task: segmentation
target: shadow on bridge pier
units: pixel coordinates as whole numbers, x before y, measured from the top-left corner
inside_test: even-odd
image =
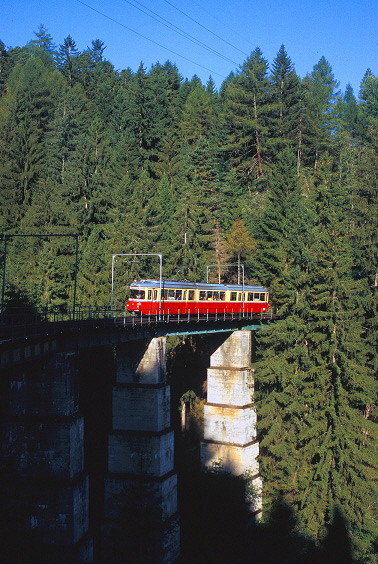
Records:
[[[124,555],[129,549],[132,537],[119,536],[118,526],[133,498],[136,508],[153,506],[164,522],[163,544],[156,544],[156,563],[172,564],[177,561],[179,552],[179,522],[177,516],[177,476],[174,466],[174,442],[171,421],[170,386],[166,379],[165,337],[172,335],[208,335],[213,342],[211,367],[212,381],[206,412],[204,455],[208,462],[216,458],[219,452],[243,452],[242,459],[254,454],[242,436],[215,435],[215,428],[229,428],[231,434],[236,431],[232,423],[235,414],[243,414],[245,427],[251,408],[236,390],[239,377],[245,395],[250,359],[250,340],[245,337],[266,320],[259,318],[206,316],[190,318],[117,316],[96,309],[91,318],[46,320],[40,317],[31,321],[19,316],[18,324],[3,320],[1,335],[3,463],[2,487],[5,505],[3,531],[7,532],[6,561],[31,562],[32,551],[38,564],[71,564],[101,561],[99,554],[112,554],[112,563],[123,562],[115,539],[120,539]],[[224,405],[221,381],[225,370],[232,376],[229,388],[234,398],[228,406]],[[241,365],[232,366],[238,341],[244,343]],[[232,344],[228,336],[242,333]],[[152,535],[146,546],[159,540]]]

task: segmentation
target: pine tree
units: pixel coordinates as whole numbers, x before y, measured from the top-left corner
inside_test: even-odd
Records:
[[[272,72],[270,78],[270,92],[271,100],[269,120],[270,140],[271,150],[275,153],[286,146],[290,146],[294,148],[298,148],[298,133],[300,117],[300,80],[295,71],[294,66],[283,45],[282,45],[272,65]]]
[[[58,69],[66,78],[69,86],[72,87],[74,83],[77,78],[78,68],[78,62],[77,57],[81,54],[77,49],[75,42],[69,34],[64,40],[63,45],[60,45],[57,57],[57,65]]]
[[[325,151],[329,151],[332,146],[332,139],[331,135],[333,127],[333,105],[335,101],[337,93],[338,83],[335,79],[330,65],[324,56],[319,61],[314,67],[312,73],[303,79],[302,84],[304,91],[304,109],[302,135],[303,142],[302,146],[303,150],[303,163],[316,169],[321,154]]]
[[[247,184],[254,180],[263,176],[264,168],[264,155],[267,139],[267,134],[268,88],[269,83],[267,75],[268,64],[260,49],[256,48],[251,55],[243,64],[240,71],[232,81],[231,79],[222,94],[225,100],[224,111],[224,126],[226,134],[226,148],[231,163],[237,170]]]
[[[301,194],[301,185],[297,176],[296,161],[294,150],[287,148],[277,155],[275,164],[271,168],[269,180],[269,190],[263,212],[258,222],[254,227],[254,232],[257,245],[253,266],[257,279],[268,286],[271,292],[275,307],[286,306],[288,295],[288,282],[286,275],[293,258],[306,262],[306,258],[302,256],[301,244],[308,245],[307,224],[310,210],[301,208],[305,193]],[[296,246],[294,256],[293,246]]]
[[[1,138],[1,150],[0,175],[4,189],[1,195],[3,204],[1,213],[7,226],[14,228],[26,212],[33,199],[33,194],[38,184],[45,175],[46,167],[46,141],[51,121],[54,117],[56,99],[59,100],[63,92],[63,84],[60,76],[55,70],[51,60],[46,60],[38,55],[29,59],[24,66],[18,65],[14,68],[9,79],[9,88],[7,94],[2,97],[0,134]]]
[[[307,428],[302,436],[303,446],[302,452],[312,464],[303,476],[302,493],[299,497],[301,511],[305,522],[318,531],[329,517],[333,501],[339,504],[350,521],[355,543],[360,535],[374,535],[373,516],[367,508],[371,498],[376,496],[376,479],[378,468],[377,452],[373,445],[377,432],[373,423],[365,417],[366,407],[374,402],[378,388],[368,364],[369,348],[363,323],[364,298],[360,296],[360,284],[353,279],[351,253],[347,230],[343,217],[346,199],[343,188],[335,184],[327,171],[321,171],[321,177],[314,193],[316,209],[319,221],[314,234],[314,254],[317,260],[309,296],[311,309],[309,321],[309,356],[313,367],[308,373],[302,393],[308,407],[305,423]]]
[[[214,134],[216,116],[215,112],[214,101],[212,94],[204,89],[201,84],[191,91],[187,98],[183,108],[182,117],[180,125],[180,137],[182,141],[192,145],[196,143],[200,137],[211,138]]]
[[[262,440],[262,470],[266,477],[267,501],[282,493],[297,506],[301,521],[312,534],[321,539],[326,523],[331,519],[332,508],[335,503],[342,508],[350,522],[355,547],[359,554],[369,554],[369,544],[376,534],[371,500],[376,498],[378,459],[374,444],[377,434],[376,426],[366,408],[374,403],[378,388],[369,366],[369,345],[363,325],[364,298],[360,296],[360,284],[353,279],[352,258],[344,216],[348,207],[348,199],[330,171],[332,167],[330,159],[323,161],[308,203],[314,210],[312,236],[309,248],[303,256],[308,258],[306,268],[298,264],[302,277],[295,276],[295,269],[286,275],[291,281],[292,290],[285,318],[265,333],[260,342],[267,347],[259,372]]]

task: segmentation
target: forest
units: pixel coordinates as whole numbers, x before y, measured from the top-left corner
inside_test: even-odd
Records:
[[[7,47],[0,40],[0,234],[9,237],[4,305],[64,308],[71,306],[75,271],[75,245],[72,235],[78,235],[77,305],[109,306],[112,254],[163,254],[163,277],[179,280],[205,281],[207,265],[245,264],[246,282],[263,284],[270,289],[271,307],[281,318],[258,332],[254,367],[258,388],[254,397],[259,415],[260,469],[264,484],[264,515],[267,523],[277,500],[284,500],[295,513],[295,531],[320,546],[337,511],[347,524],[353,562],[371,564],[378,562],[378,414],[377,410],[378,280],[378,78],[367,68],[356,96],[350,86],[341,93],[329,62],[323,56],[302,79],[283,44],[272,62],[267,61],[258,46],[217,89],[211,76],[205,85],[197,76],[185,80],[171,61],[117,71],[104,55],[107,46],[98,38],[82,53],[70,35],[57,47],[43,25],[26,46]],[[116,263],[116,303],[123,309],[128,285],[133,279],[158,277],[158,262],[151,257],[129,257]],[[224,281],[236,279],[233,266],[223,270]]]

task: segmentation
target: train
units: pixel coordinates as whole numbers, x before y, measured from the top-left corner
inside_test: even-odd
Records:
[[[196,283],[184,281],[162,280],[147,280],[133,281],[130,287],[129,297],[126,305],[127,311],[132,313],[181,315],[192,314],[267,313],[269,309],[269,294],[268,289],[260,286],[233,284]]]

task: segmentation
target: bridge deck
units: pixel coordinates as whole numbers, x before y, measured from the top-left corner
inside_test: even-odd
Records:
[[[101,346],[134,340],[146,339],[160,336],[189,335],[225,332],[231,332],[240,329],[258,330],[264,324],[279,317],[273,314],[234,314],[226,313],[199,315],[133,315],[102,308],[93,308],[85,311],[69,312],[14,312],[2,316],[0,324],[0,366],[10,365],[14,362],[40,355],[42,350],[48,352],[52,348],[45,345],[54,341],[54,350],[65,351]],[[11,352],[18,349],[17,355]]]

